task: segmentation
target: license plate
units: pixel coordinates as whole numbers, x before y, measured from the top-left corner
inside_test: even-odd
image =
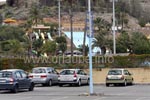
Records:
[[[40,76],[36,75],[34,76],[32,77],[34,78],[40,78]]]
[[[117,77],[111,77],[111,79],[120,79]]]
[[[63,77],[62,80],[65,81],[69,81],[74,80],[72,78],[68,77]]]

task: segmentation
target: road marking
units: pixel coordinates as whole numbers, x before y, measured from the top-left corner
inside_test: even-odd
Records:
[[[50,100],[59,100],[69,98],[66,96],[64,97],[54,98]]]
[[[139,98],[134,100],[142,100],[146,98],[147,97],[143,97]]]
[[[101,100],[107,97],[102,97],[94,99],[95,100]]]
[[[10,99],[13,100],[25,100],[33,98],[31,97],[20,97],[22,98],[14,99]]]

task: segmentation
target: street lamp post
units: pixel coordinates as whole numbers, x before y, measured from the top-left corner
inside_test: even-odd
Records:
[[[60,13],[60,0],[58,0],[58,13],[59,25],[59,38],[61,35],[61,26]]]
[[[113,53],[115,56],[116,52],[116,34],[115,30],[117,29],[115,26],[115,1],[119,1],[117,0],[111,0],[113,3],[113,24],[112,28],[113,34]]]
[[[90,77],[90,94],[93,94],[93,84],[92,71],[92,25],[91,12],[91,0],[88,0],[88,12],[89,16],[88,14],[89,20],[89,63]]]

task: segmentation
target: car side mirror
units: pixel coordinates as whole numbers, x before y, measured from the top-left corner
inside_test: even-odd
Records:
[[[53,72],[50,71],[47,73],[51,74]]]
[[[129,75],[134,75],[131,73],[129,73]]]

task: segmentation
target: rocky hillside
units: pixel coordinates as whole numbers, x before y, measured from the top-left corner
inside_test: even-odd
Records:
[[[0,10],[0,11],[3,16],[7,13],[12,13],[12,17],[16,19],[27,19],[28,17],[29,10],[32,6],[32,4],[39,4],[41,7],[41,5],[45,5],[49,7],[50,9],[49,8],[50,13],[54,15],[56,18],[56,19],[58,18],[57,11],[58,10],[57,7],[57,1],[55,0],[51,0],[51,3],[50,0],[6,0],[9,1],[9,5],[13,6],[11,7],[13,8],[8,8],[6,9],[5,7],[1,9]],[[140,12],[144,15],[147,14],[148,17],[150,13],[149,8],[150,10],[150,0],[124,0],[124,2],[131,4],[137,4],[133,2],[141,1],[139,2],[141,7],[142,7]],[[100,12],[95,12],[94,15],[96,17],[101,17],[106,20],[110,22],[111,20],[112,15],[111,11],[110,13],[99,13],[103,11],[98,11]],[[135,28],[139,27],[138,22],[139,21],[135,18],[130,16],[128,16],[129,22],[129,27],[133,27]],[[73,16],[74,20],[75,21],[80,21],[84,22],[85,17],[85,13],[83,11],[82,15],[81,13],[75,13],[74,18]],[[66,22],[69,22],[69,18],[67,13],[65,12],[61,12],[62,18],[63,20],[64,18]],[[56,4],[56,7],[55,5],[54,10],[51,6],[48,5],[54,5]],[[103,1],[105,0],[101,0],[99,1]],[[130,6],[134,6],[136,5],[132,5]],[[52,13],[53,12],[55,13]]]

